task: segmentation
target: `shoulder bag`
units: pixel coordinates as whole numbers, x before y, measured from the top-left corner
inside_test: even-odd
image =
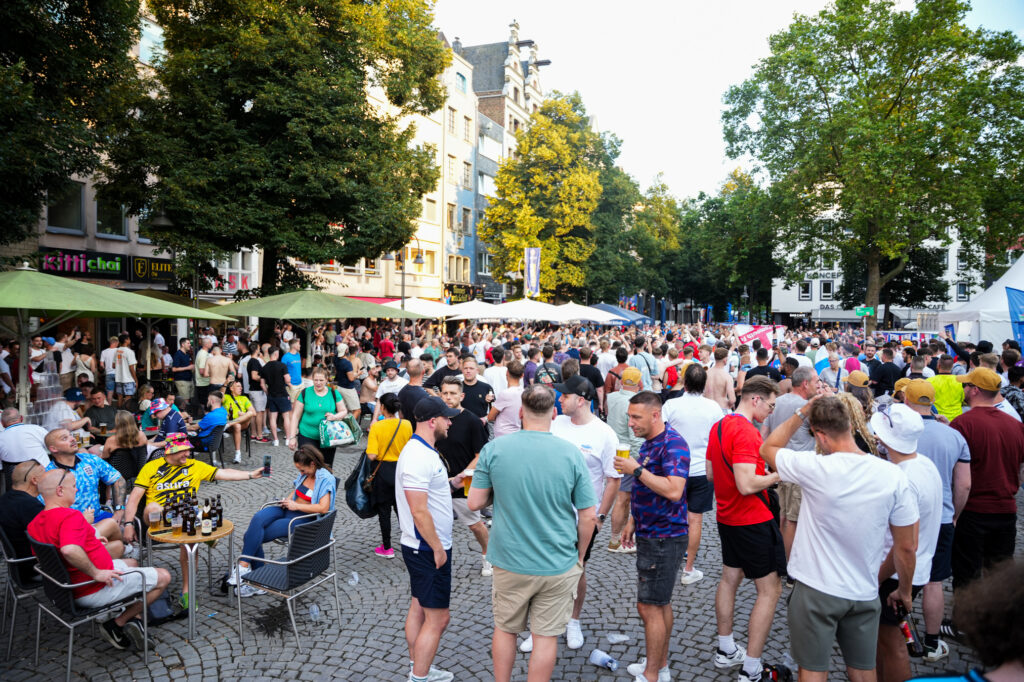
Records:
[[[401,426],[400,420],[398,426],[380,457],[372,473],[369,472],[371,461],[364,450],[355,466],[345,482],[344,487],[346,503],[353,512],[362,519],[371,518],[376,515],[376,506],[373,498],[372,483],[383,462],[383,457],[393,442]]]
[[[350,424],[345,420],[332,420],[324,419],[319,424],[319,438],[321,447],[332,447],[348,445],[355,443],[357,439],[351,428]],[[337,395],[334,388],[330,387],[330,396],[337,402]],[[306,398],[306,392],[310,389],[307,387],[303,393],[303,397]]]
[[[755,493],[755,496],[764,503],[772,515],[778,528],[780,521],[780,503],[777,490],[773,487],[769,487],[763,491],[764,495]],[[722,439],[722,422],[728,417],[724,417],[716,423],[717,436],[719,441],[720,457],[733,475],[735,481],[735,473],[732,465],[725,459],[724,452],[724,445]]]

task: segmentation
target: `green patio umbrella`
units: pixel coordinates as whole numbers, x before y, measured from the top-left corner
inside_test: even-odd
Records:
[[[167,291],[148,288],[131,291],[136,295],[174,303],[194,309],[196,308],[194,300],[187,297],[174,294]],[[199,313],[200,310],[208,310],[218,307],[216,303],[200,300],[193,319],[206,321],[210,318]],[[154,319],[166,319],[159,316],[147,316],[145,320],[147,344],[150,341]],[[146,367],[146,374],[147,382],[151,377],[151,365],[150,358],[147,358]]]
[[[139,296],[129,292],[38,272],[26,264],[18,269],[0,273],[0,316],[9,316],[15,318],[14,326],[0,325],[0,329],[17,337],[20,343],[18,390],[19,409],[26,412],[29,398],[28,374],[29,318],[38,317],[44,320],[37,330],[37,334],[50,329],[71,318],[82,317],[138,316],[143,317],[192,318],[196,313],[195,309],[167,301]],[[230,321],[234,319],[218,313],[205,312],[202,316],[212,319]]]

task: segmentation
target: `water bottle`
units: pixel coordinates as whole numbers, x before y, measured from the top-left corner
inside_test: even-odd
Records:
[[[593,649],[589,658],[589,662],[600,667],[605,667],[612,671],[616,671],[618,668],[618,661],[605,652],[599,649]]]
[[[350,579],[348,581],[349,586],[356,586],[359,582],[359,576],[357,572],[352,572]]]
[[[320,617],[320,610],[318,605],[314,603],[310,606],[309,611],[310,617],[314,622],[318,622]]]
[[[630,637],[627,635],[620,633],[609,633],[606,637],[609,643],[613,645],[623,643],[629,641]]]

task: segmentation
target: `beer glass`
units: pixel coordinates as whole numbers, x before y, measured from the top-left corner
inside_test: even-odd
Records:
[[[173,536],[180,536],[182,533],[183,521],[183,517],[180,515],[176,515],[172,521]]]
[[[106,435],[107,437],[107,424],[105,423],[100,423],[100,435],[105,437]]]
[[[629,458],[631,449],[629,444],[619,443],[616,448],[615,456],[622,458]]]
[[[149,523],[149,527],[154,530],[159,530],[161,527],[161,512],[156,511],[154,512],[150,512],[148,516]]]
[[[464,488],[464,493],[468,496],[471,487],[472,479],[475,470],[470,469],[465,471],[464,474],[463,484]]]

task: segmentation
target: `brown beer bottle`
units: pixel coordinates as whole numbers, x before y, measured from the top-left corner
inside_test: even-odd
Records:
[[[223,507],[220,494],[218,494],[216,500],[215,506],[216,522],[216,527],[219,528],[223,526]]]
[[[202,513],[201,526],[203,536],[208,536],[212,534],[213,527],[212,522],[212,512],[209,499],[205,499]]]

